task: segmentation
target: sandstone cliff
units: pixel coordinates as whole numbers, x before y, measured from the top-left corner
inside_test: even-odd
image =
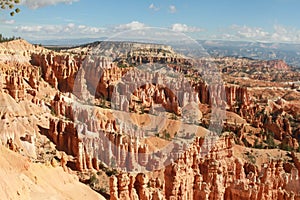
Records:
[[[215,72],[223,72],[215,81],[205,78],[205,70],[197,70],[192,66],[196,63],[177,53],[169,46],[121,42],[104,42],[59,52],[55,52],[31,45],[22,40],[0,45],[0,111],[1,121],[0,140],[3,145],[35,162],[49,163],[53,166],[61,165],[57,171],[51,169],[47,177],[57,173],[65,180],[65,175],[61,170],[72,173],[74,169],[81,178],[97,171],[98,180],[101,173],[105,171],[102,182],[107,184],[109,174],[110,199],[122,199],[300,199],[299,190],[299,137],[300,133],[299,118],[300,105],[297,99],[297,80],[300,75],[282,61],[261,61],[242,58],[214,58],[197,61],[203,68],[211,66],[211,62],[215,61]],[[25,181],[31,187],[11,194],[1,188],[7,197],[16,198],[19,194],[31,197],[28,191],[37,189],[30,181]],[[100,52],[101,56],[87,54],[94,45],[102,45],[104,51]],[[33,179],[30,169],[22,173],[36,181],[47,179],[39,174]],[[223,118],[213,113],[215,108],[224,109]],[[68,198],[77,198],[70,194],[68,188],[63,188]],[[93,186],[97,184],[89,178],[85,182]],[[44,183],[37,183],[44,194]],[[216,133],[217,128],[221,128],[222,136]],[[78,189],[82,194],[86,194],[84,189]],[[79,184],[75,181],[70,181],[74,186]],[[39,172],[35,165],[28,164]],[[90,198],[99,198],[93,193]],[[156,67],[164,65],[164,70]],[[66,152],[59,156],[58,151]],[[214,72],[208,77],[213,79]],[[42,170],[48,171],[45,167],[41,166]],[[56,188],[51,190],[56,194]]]

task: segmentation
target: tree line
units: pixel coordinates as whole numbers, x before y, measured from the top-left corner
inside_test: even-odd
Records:
[[[4,37],[1,33],[0,35],[0,43],[4,42],[13,41],[11,40],[22,39],[19,37],[14,37],[16,36],[8,37]]]

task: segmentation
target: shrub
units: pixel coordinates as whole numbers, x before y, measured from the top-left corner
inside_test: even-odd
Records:
[[[256,163],[256,159],[255,156],[248,152],[246,154],[249,160],[252,164],[255,164]]]
[[[292,147],[291,147],[287,144],[282,144],[281,147],[282,150],[288,151],[292,151]]]
[[[97,177],[96,174],[94,174],[90,177],[89,181],[89,185],[94,186],[96,186],[94,185],[99,183],[99,181]]]
[[[178,118],[176,114],[174,113],[172,113],[172,115],[171,119],[173,120],[177,120]]]
[[[110,177],[110,176],[115,175],[119,174],[117,173],[119,172],[115,169],[109,169],[105,172],[106,174],[106,175]]]
[[[274,138],[272,136],[268,136],[267,140],[265,141],[268,146],[268,148],[272,149],[276,148],[276,143],[275,145]]]

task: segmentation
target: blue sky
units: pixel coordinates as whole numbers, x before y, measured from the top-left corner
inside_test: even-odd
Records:
[[[29,40],[67,38],[94,38],[108,36],[112,33],[128,30],[134,30],[146,27],[158,27],[169,28],[175,31],[182,32],[196,39],[254,40],[256,41],[279,42],[291,42],[300,43],[300,1],[296,0],[109,0],[105,1],[99,0],[23,0],[20,7],[22,11],[13,17],[8,16],[10,12],[1,10],[0,17],[1,32],[7,36],[13,35],[22,37]]]

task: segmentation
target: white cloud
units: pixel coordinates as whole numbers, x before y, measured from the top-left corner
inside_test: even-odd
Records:
[[[191,32],[198,32],[203,31],[203,30],[197,27],[194,27],[188,26],[185,24],[175,23],[177,24],[173,24],[171,28],[173,31],[180,32],[186,32],[184,33]]]
[[[43,27],[41,26],[19,26],[21,27],[16,27],[15,30],[16,32],[25,33],[32,33],[39,32],[41,31]]]
[[[176,13],[177,11],[177,9],[175,5],[170,5],[169,8],[169,12],[172,13]]]
[[[274,25],[274,31],[272,35],[271,34],[271,39],[274,41],[291,42],[300,42],[300,30],[292,27],[286,27],[279,25]]]
[[[197,27],[189,26],[185,24],[180,24],[178,23],[171,25],[169,29],[161,28],[162,32],[157,31],[161,29],[152,29],[147,25],[141,22],[137,21],[131,21],[133,22],[113,26],[103,27],[98,27],[88,26],[84,24],[77,24],[72,22],[60,25],[23,25],[15,26],[13,30],[14,34],[19,36],[23,38],[34,39],[52,39],[85,38],[110,37],[114,36],[118,37],[125,36],[129,38],[132,37],[141,37],[139,38],[148,37],[153,38],[162,37],[157,34],[166,34],[164,38],[176,36],[181,33],[192,33],[204,31]],[[124,34],[121,33],[124,32]]]
[[[252,39],[264,39],[268,37],[269,37],[270,33],[266,31],[259,27],[250,27],[243,25],[245,26],[232,25],[231,28],[236,31],[236,35],[241,38]]]
[[[138,33],[140,31],[139,35],[143,35],[143,29],[146,28],[146,25],[140,22],[136,21],[131,22],[126,24],[122,24],[112,27],[98,27],[88,26],[83,24],[79,24],[71,23],[60,25],[26,25],[16,26],[13,30],[15,34],[20,36],[24,38],[39,39],[71,38],[75,38],[98,37],[110,37],[114,34],[119,33],[125,31],[129,31],[134,30],[134,33]]]
[[[62,25],[48,25],[22,26],[18,26],[14,28],[14,32],[16,32],[23,37],[26,36],[38,38],[62,38],[67,36],[68,37],[87,37],[98,36],[104,33],[105,29],[104,28],[96,27],[91,27],[83,25],[77,25],[73,23],[68,23],[70,24]]]
[[[156,6],[152,3],[152,4],[149,5],[149,9],[156,11],[158,11],[160,8]]]
[[[133,30],[137,30],[142,29],[146,27],[145,24],[137,21],[133,21],[130,23],[126,24],[122,24],[116,27],[115,28],[116,31],[122,31]]]
[[[154,38],[160,37],[164,34],[164,38],[173,36],[172,35],[178,36],[175,34],[187,33],[199,37],[199,35],[203,39],[218,39],[242,41],[252,41],[275,42],[279,42],[300,43],[300,29],[278,25],[274,25],[273,30],[272,28],[267,30],[260,27],[256,27],[233,25],[229,27],[219,30],[219,32],[210,32],[201,28],[179,23],[175,23],[169,27],[169,32],[155,32],[150,36]],[[126,36],[138,37],[136,36],[144,37],[152,31],[147,28],[150,26],[138,21],[131,21],[133,22],[107,27],[96,27],[84,25],[85,24],[68,23],[61,25],[23,25],[17,26],[12,30],[16,32],[12,34],[25,38],[32,39],[38,39],[85,38],[89,37],[93,38],[100,37],[110,37],[114,34],[119,34],[124,31],[128,31]],[[14,24],[14,20],[5,20],[7,21],[2,20],[3,23],[9,25]]]
[[[241,40],[271,42],[283,42],[296,43],[300,43],[300,30],[296,28],[292,27],[287,27],[279,25],[275,25],[274,24],[273,29],[268,30],[268,31],[263,28],[259,27],[253,27],[245,26],[233,25],[228,28],[229,29],[222,30],[221,34],[215,36],[215,38],[219,39],[232,40]]]
[[[221,37],[221,39],[232,40],[237,39],[234,35],[227,33],[223,33]],[[220,38],[216,35],[213,35],[214,39],[218,39]]]
[[[42,7],[48,6],[51,5],[55,5],[60,3],[71,4],[74,2],[80,1],[78,0],[22,0],[21,3],[22,4],[32,9],[36,9]]]
[[[62,25],[25,25],[17,26],[12,30],[22,37],[27,38],[41,39],[48,38],[73,38],[96,37],[111,36],[112,33],[119,33],[124,31],[128,31],[132,30],[137,31],[142,31],[146,26],[145,24],[137,21],[133,21],[126,24],[122,24],[112,27],[98,27],[88,26],[81,24],[70,23]]]
[[[16,23],[15,22],[15,20],[11,19],[13,20],[3,20],[3,23],[9,25]]]

